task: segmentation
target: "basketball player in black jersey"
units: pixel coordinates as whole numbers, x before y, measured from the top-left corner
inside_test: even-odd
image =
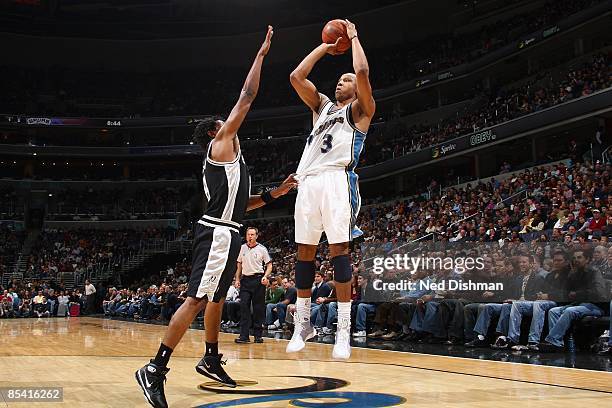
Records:
[[[173,316],[155,358],[134,374],[143,391],[147,401],[156,408],[167,407],[164,389],[164,383],[168,370],[167,366],[171,354],[198,313],[205,309],[205,323],[206,353],[196,367],[197,372],[230,387],[236,387],[236,382],[230,378],[222,367],[225,363],[218,352],[218,338],[223,302],[236,271],[236,263],[241,244],[239,229],[245,212],[262,206],[285,194],[297,185],[292,176],[288,177],[279,187],[260,196],[250,196],[250,179],[244,159],[241,153],[237,133],[258,92],[262,63],[269,50],[273,33],[272,27],[268,27],[267,35],[248,74],[238,101],[226,121],[211,119],[198,123],[194,133],[194,140],[207,150],[203,165],[203,184],[208,203],[205,213],[198,223],[195,234],[191,273],[186,300]]]

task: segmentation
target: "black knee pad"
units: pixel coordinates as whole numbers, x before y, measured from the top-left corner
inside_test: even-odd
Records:
[[[314,261],[302,261],[298,260],[296,264],[296,268],[295,279],[297,289],[311,289],[313,285],[314,281],[315,271],[316,267]]]
[[[352,268],[350,259],[350,255],[341,255],[330,259],[334,269],[334,281],[341,283],[345,283],[351,281],[352,277]]]

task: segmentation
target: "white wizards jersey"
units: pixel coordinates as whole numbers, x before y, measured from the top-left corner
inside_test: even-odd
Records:
[[[297,171],[298,179],[328,170],[344,170],[352,173],[357,165],[365,142],[366,134],[356,128],[351,118],[351,103],[339,109],[329,100],[324,103],[319,116],[307,140]]]

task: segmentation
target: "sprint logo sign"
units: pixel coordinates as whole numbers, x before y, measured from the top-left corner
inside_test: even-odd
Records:
[[[432,158],[435,159],[445,155],[449,152],[453,151],[457,148],[456,144],[450,144],[442,145],[432,148]]]

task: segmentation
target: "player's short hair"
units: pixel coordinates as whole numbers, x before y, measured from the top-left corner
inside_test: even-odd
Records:
[[[216,122],[224,119],[220,116],[212,116],[198,122],[195,128],[192,136],[192,140],[197,143],[202,145],[207,143],[210,138],[207,133],[210,131],[214,131],[216,127]]]
[[[246,228],[246,232],[248,232],[250,230],[254,230],[257,236],[259,233],[258,228],[257,228],[253,226],[250,226]]]

